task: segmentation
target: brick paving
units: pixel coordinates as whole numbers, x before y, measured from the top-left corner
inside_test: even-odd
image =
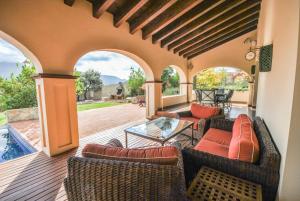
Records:
[[[89,110],[78,112],[78,122],[79,132],[80,138],[88,136],[96,133],[102,131],[122,125],[127,123],[141,120],[145,119],[146,113],[146,107],[140,107],[135,104],[123,104],[116,106]],[[16,129],[22,136],[25,139],[38,150],[42,149],[41,148],[39,139],[40,131],[39,120],[33,120],[31,121],[22,121],[11,123],[9,124]]]

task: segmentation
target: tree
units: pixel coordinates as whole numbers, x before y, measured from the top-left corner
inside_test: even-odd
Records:
[[[168,67],[164,69],[161,77],[162,83],[162,92],[165,92],[167,88],[178,88],[179,86],[179,76],[178,72],[176,72],[172,67]]]
[[[83,96],[84,90],[84,82],[81,76],[81,72],[77,71],[75,71],[74,74],[74,76],[77,76],[77,78],[75,82],[76,91],[77,101],[79,101],[79,98],[82,94]]]
[[[130,95],[133,96],[139,95],[143,93],[142,86],[143,85],[145,81],[145,77],[143,71],[139,68],[135,70],[132,66],[130,70],[132,70],[131,71],[128,82],[128,86],[130,91]]]
[[[231,89],[239,91],[244,91],[248,90],[248,82],[249,76],[244,72],[238,70],[234,71],[229,71],[225,68],[219,69],[210,68],[210,69],[203,70],[202,72],[195,76],[195,85],[196,89],[211,89],[218,88]]]
[[[32,63],[27,59],[24,63],[18,64],[17,63],[17,67],[21,65],[22,70],[20,74],[16,76],[17,75],[13,75],[8,79],[0,79],[0,111],[4,111],[9,109],[13,109],[33,107],[37,106],[36,93],[35,81],[32,77],[35,73],[35,68]]]
[[[101,74],[99,72],[92,69],[82,73],[80,77],[80,81],[78,81],[83,83],[83,92],[84,98],[86,101],[87,97],[87,93],[91,90],[101,90],[103,85],[101,78]]]

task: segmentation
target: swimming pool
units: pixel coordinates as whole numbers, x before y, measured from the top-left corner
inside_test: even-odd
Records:
[[[32,147],[29,143],[24,140],[16,130],[9,126],[4,126],[6,127],[0,127],[0,163],[13,159],[26,155],[31,153],[36,152],[36,149]]]

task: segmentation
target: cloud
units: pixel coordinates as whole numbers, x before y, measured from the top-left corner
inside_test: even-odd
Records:
[[[20,50],[19,50],[15,47],[9,43],[4,40],[0,38],[0,62],[7,62],[14,63],[23,62],[26,58],[21,52]]]
[[[96,52],[91,52],[81,57],[75,66],[77,71],[85,71],[89,69],[93,69],[100,72],[101,74],[106,75],[113,75],[118,77],[122,79],[128,79],[130,72],[130,68],[132,67],[136,69],[140,67],[135,61],[121,54],[112,52],[104,51],[94,51]]]

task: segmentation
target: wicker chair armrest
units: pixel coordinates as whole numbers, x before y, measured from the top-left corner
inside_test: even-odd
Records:
[[[210,128],[214,128],[224,130],[231,132],[233,127],[234,121],[226,119],[220,118],[215,118],[211,120],[210,124]]]
[[[68,177],[65,179],[64,183],[67,194],[69,200],[152,200],[185,200],[185,186],[182,180],[183,172],[176,166],[151,164],[121,161],[101,159],[84,158],[76,157],[71,157],[68,161]]]
[[[192,117],[192,115],[191,111],[184,111],[180,112],[177,112],[177,118],[180,119],[182,117]]]
[[[110,139],[108,143],[105,145],[112,147],[122,147],[123,149],[123,146],[121,142],[117,139],[115,138],[111,139]]]
[[[206,166],[237,177],[256,183],[261,184],[263,189],[264,195],[265,198],[269,198],[266,200],[271,200],[275,198],[278,185],[279,181],[279,176],[278,171],[270,169],[254,164],[230,159],[207,153],[188,148],[187,148],[182,151],[185,170],[186,181],[187,185],[189,185],[198,172],[202,166]]]

